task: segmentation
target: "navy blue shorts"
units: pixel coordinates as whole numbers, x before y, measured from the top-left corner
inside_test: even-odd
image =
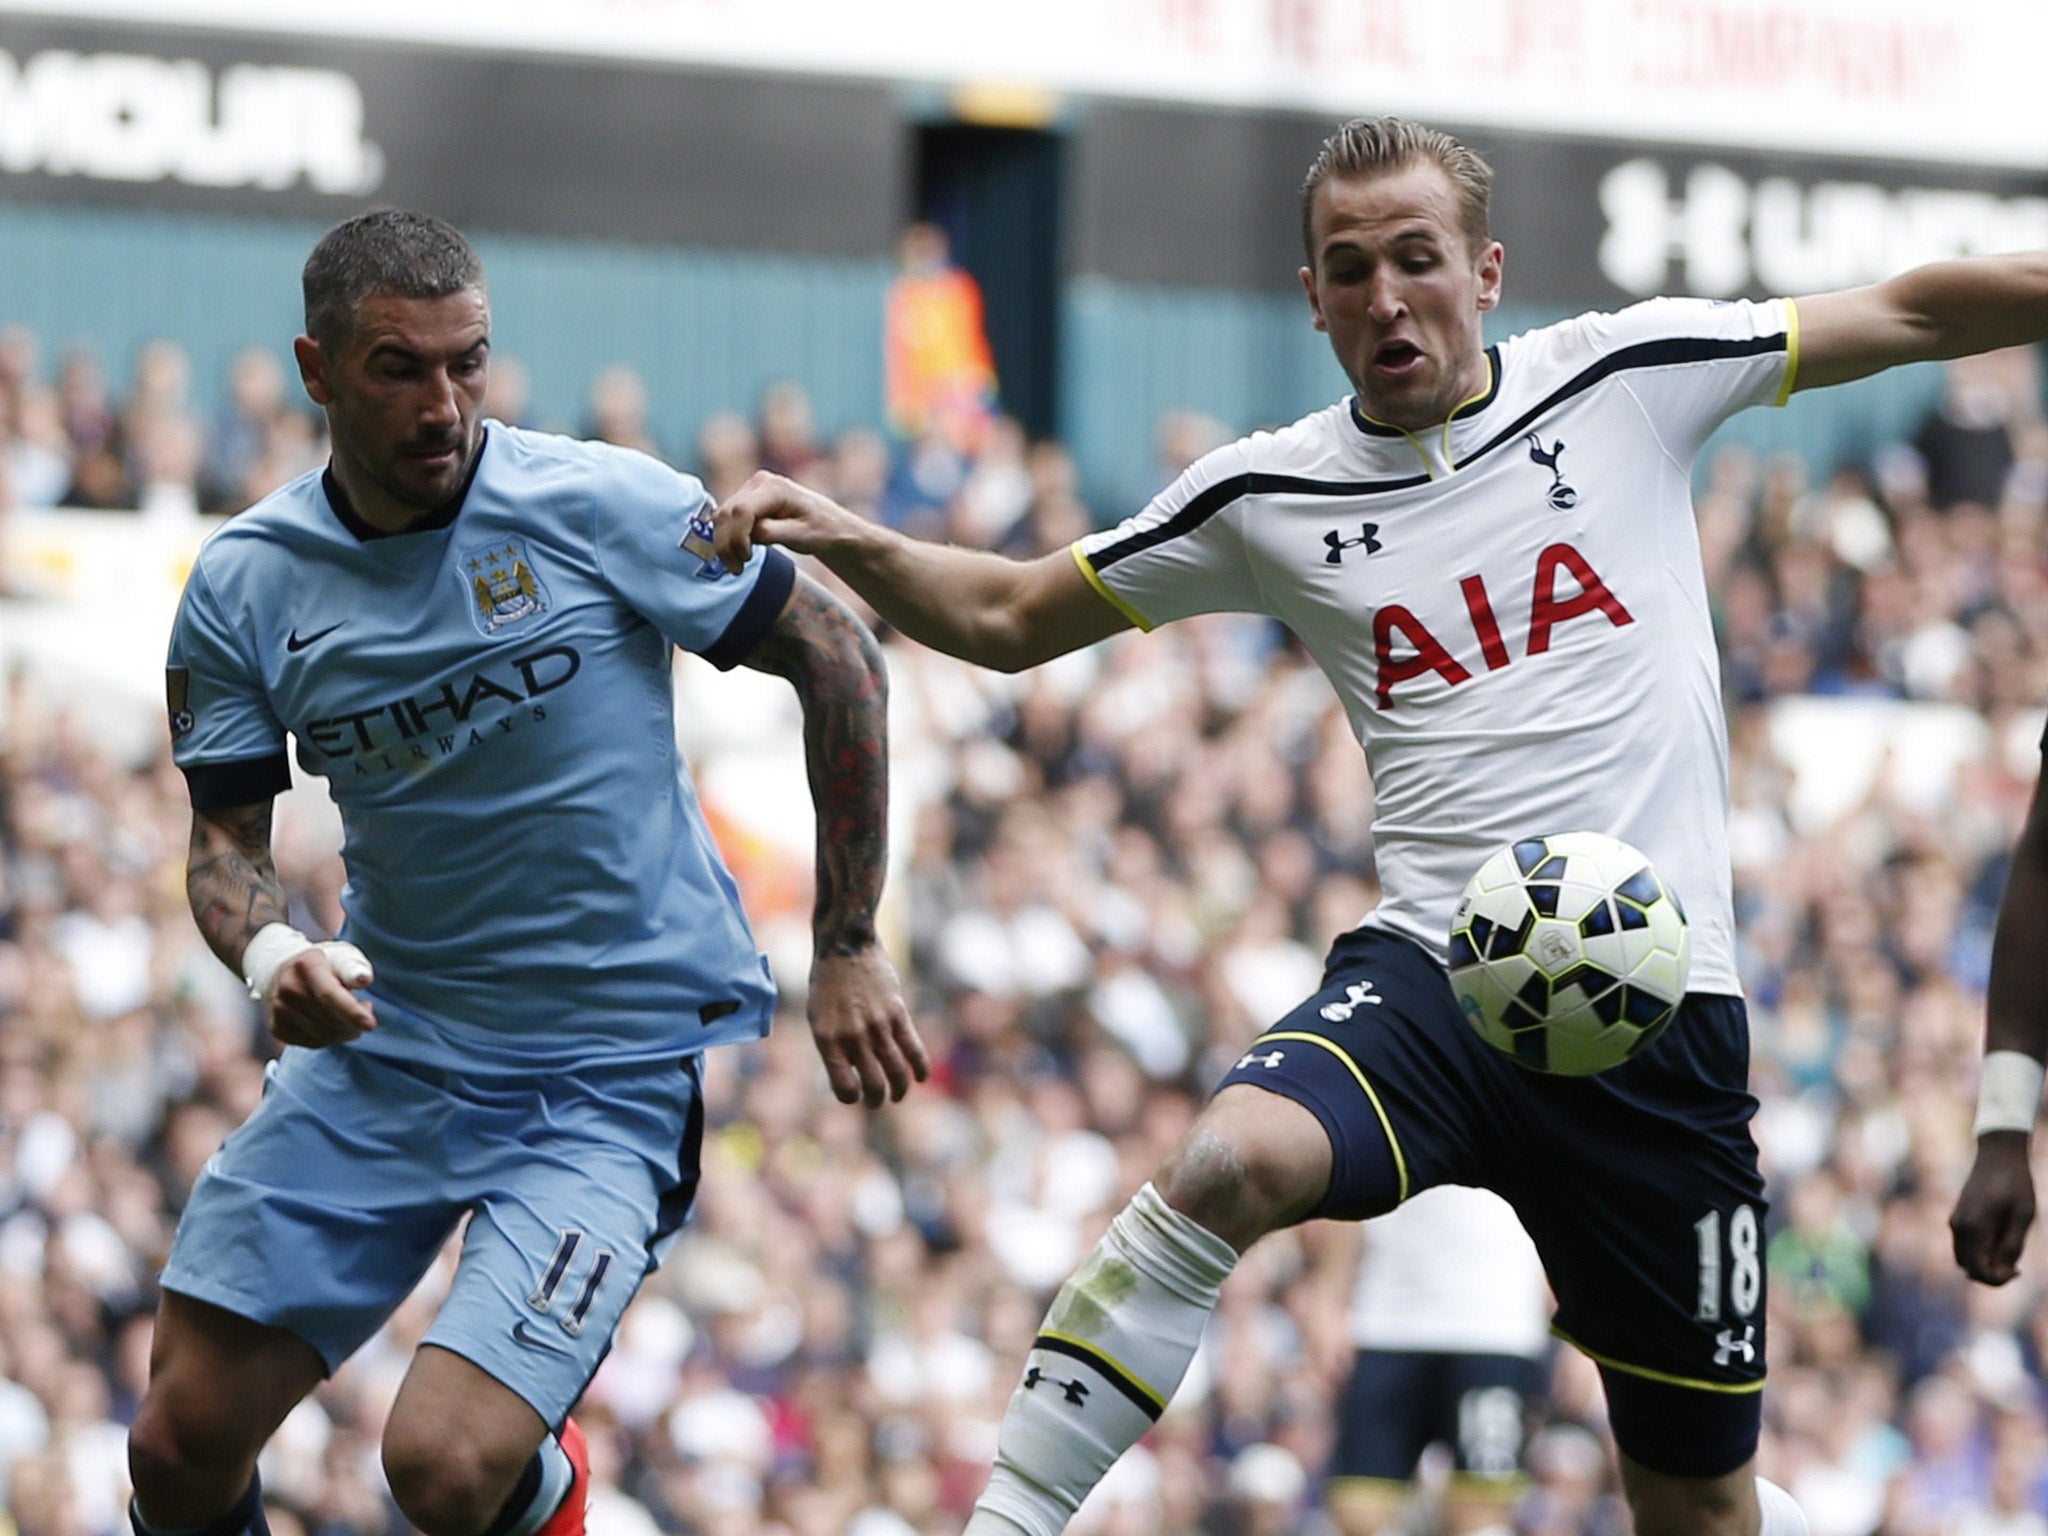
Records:
[[[1413,1477],[1422,1452],[1433,1443],[1451,1449],[1455,1471],[1468,1477],[1512,1485],[1522,1472],[1527,1409],[1541,1386],[1542,1362],[1515,1355],[1386,1350],[1360,1349],[1338,1407],[1336,1441],[1329,1463],[1330,1478],[1404,1482]]]
[[[1601,1366],[1616,1442],[1633,1460],[1668,1475],[1714,1477],[1741,1467],[1756,1449],[1765,1346],[1762,1180],[1749,1124],[1757,1105],[1748,1091],[1747,1013],[1737,997],[1690,994],[1676,1019],[1642,1055],[1594,1078],[1566,1078],[1531,1072],[1484,1042],[1460,1015],[1443,969],[1419,944],[1390,933],[1362,928],[1339,939],[1330,954],[1322,989],[1266,1032],[1222,1080],[1262,1087],[1303,1104],[1323,1123],[1334,1150],[1334,1179],[1317,1214],[1351,1220],[1384,1213],[1415,1192],[1444,1182],[1489,1188],[1509,1201],[1540,1253],[1558,1302],[1554,1330]]]

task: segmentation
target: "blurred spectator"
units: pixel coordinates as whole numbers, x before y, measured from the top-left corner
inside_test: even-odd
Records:
[[[797,382],[785,380],[772,383],[763,391],[758,412],[758,448],[761,467],[796,480],[810,482],[818,476],[824,457],[818,444],[813,409],[808,392]]]
[[[66,356],[60,368],[57,390],[61,425],[71,448],[72,478],[61,504],[94,508],[125,508],[133,506],[133,489],[123,462],[118,418],[97,359],[89,350],[75,349]]]
[[[152,420],[189,418],[191,407],[191,367],[189,357],[177,343],[159,337],[145,342],[136,354],[133,378],[121,412],[123,436],[133,436],[139,424]]]
[[[648,397],[645,383],[637,371],[620,363],[601,370],[591,382],[585,436],[659,457],[659,450],[648,428]]]
[[[716,412],[701,424],[698,431],[695,470],[714,500],[723,500],[737,490],[762,465],[760,443],[752,426],[738,412]]]
[[[295,408],[281,412],[271,420],[259,453],[244,478],[237,506],[250,504],[305,473],[325,466],[326,450],[324,421],[317,423],[313,414]]]
[[[25,389],[18,399],[14,432],[5,444],[4,465],[16,503],[27,507],[47,507],[59,504],[70,486],[73,474],[70,445],[63,428],[57,399],[50,391],[36,384]]]
[[[1203,413],[1186,407],[1165,412],[1160,418],[1155,429],[1155,443],[1158,465],[1157,490],[1170,485],[1188,468],[1205,454],[1229,442],[1235,435],[1222,423]]]
[[[1033,503],[1035,487],[1027,462],[1027,442],[1022,426],[1009,416],[998,416],[991,422],[981,454],[977,455],[961,486],[951,521],[951,539],[974,548],[1008,549]]]
[[[227,400],[208,431],[201,477],[201,498],[208,510],[238,510],[268,492],[252,492],[258,467],[267,458],[280,418],[288,412],[286,371],[278,356],[267,348],[249,347],[236,354],[230,365]]]
[[[1965,503],[1995,509],[2003,499],[2007,478],[2015,463],[2014,435],[2021,423],[2039,416],[2039,382],[2030,348],[1953,359],[1945,364],[1946,386],[1941,402],[1922,425],[1912,442],[1924,465],[1927,502],[1938,512]]]
[[[918,221],[905,228],[898,241],[898,272],[885,298],[885,388],[889,424],[900,438],[912,442],[933,436],[957,454],[978,450],[994,415],[997,393],[995,366],[985,331],[982,294],[972,276],[952,263],[948,237],[937,225]]]
[[[187,416],[161,413],[137,419],[131,438],[136,492],[134,506],[150,520],[173,525],[196,518],[201,510],[200,478],[203,443],[197,427]]]
[[[509,354],[495,352],[491,355],[484,407],[485,416],[512,426],[531,427],[531,383],[529,371],[521,360]]]

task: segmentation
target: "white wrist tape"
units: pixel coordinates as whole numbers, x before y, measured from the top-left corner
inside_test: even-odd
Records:
[[[312,941],[300,931],[283,923],[270,923],[259,929],[246,946],[243,958],[243,973],[251,998],[259,1002],[268,1002],[278,974],[287,962],[312,947]]]
[[[300,931],[282,923],[271,923],[258,930],[244,950],[243,973],[251,998],[268,1003],[279,973],[285,965],[308,949],[317,949],[325,954],[342,984],[352,987],[365,985],[373,978],[370,962],[358,947],[344,941],[331,940],[315,943]]]
[[[2036,1118],[2047,1072],[2042,1062],[2018,1050],[1996,1050],[1986,1053],[1981,1069],[1975,1132],[1979,1136],[1988,1131],[2032,1131]]]

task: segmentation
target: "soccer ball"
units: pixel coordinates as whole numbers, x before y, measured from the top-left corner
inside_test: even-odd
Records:
[[[1689,932],[1682,905],[1639,850],[1606,834],[1578,831],[1519,840],[1490,856],[1466,885],[1451,923],[1449,977],[1462,1012],[1482,1037],[1530,1069],[1554,1074],[1584,1077],[1611,1068],[1646,1048],[1671,1021],[1684,995],[1689,966]]]

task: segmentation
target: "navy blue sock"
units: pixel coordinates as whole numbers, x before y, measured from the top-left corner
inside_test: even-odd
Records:
[[[522,1472],[510,1496],[482,1536],[531,1536],[556,1513],[570,1489],[575,1473],[557,1436],[548,1435]]]
[[[531,1509],[541,1488],[543,1477],[542,1458],[538,1450],[523,1470],[508,1499],[482,1536],[506,1536]]]

